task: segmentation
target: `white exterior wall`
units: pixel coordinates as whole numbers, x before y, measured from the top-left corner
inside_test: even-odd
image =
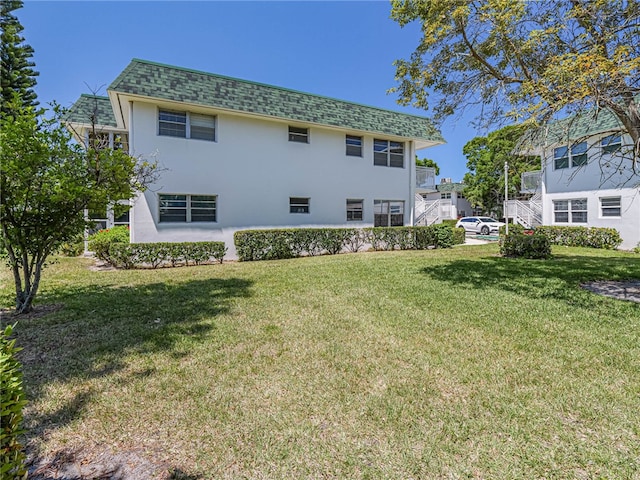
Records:
[[[604,227],[617,229],[623,239],[621,249],[633,249],[640,241],[640,175],[633,172],[630,160],[609,154],[603,154],[599,147],[603,134],[588,139],[589,164],[579,167],[554,170],[553,148],[548,149],[543,165],[542,199],[543,205],[543,225]],[[587,198],[587,223],[556,223],[554,217],[554,201],[561,200],[582,199]],[[604,197],[621,197],[621,217],[602,217],[599,199]],[[626,142],[631,142],[627,137]]]
[[[160,180],[136,199],[131,214],[131,241],[139,242],[224,240],[229,248],[229,256],[234,256],[233,233],[239,229],[297,226],[342,226],[361,227],[372,226],[374,219],[373,200],[403,200],[405,224],[411,224],[413,205],[413,157],[415,149],[411,141],[404,141],[405,168],[373,166],[373,139],[403,140],[394,138],[282,121],[208,111],[198,111],[217,116],[216,142],[157,135],[159,106],[150,103],[136,102],[131,104],[130,141],[133,154],[155,154],[162,172]],[[217,195],[217,223],[158,223],[158,194]],[[346,203],[348,199],[364,199],[364,221],[346,222]],[[345,155],[345,137],[346,133],[364,136],[363,157]],[[290,214],[289,197],[310,197],[310,214]],[[309,128],[309,144],[288,141],[288,125]]]
[[[462,216],[473,216],[473,208],[466,198],[461,198],[459,192],[451,192],[451,199],[441,199],[441,192],[431,192],[422,196],[429,202],[434,201],[441,200],[445,207],[441,210],[441,214],[444,214],[443,218],[450,219],[456,219]],[[446,202],[450,202],[450,205]]]

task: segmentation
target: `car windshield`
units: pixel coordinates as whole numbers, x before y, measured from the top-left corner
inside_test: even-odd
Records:
[[[486,217],[481,217],[478,219],[482,222],[487,223],[496,223],[496,220],[492,219],[494,218]]]

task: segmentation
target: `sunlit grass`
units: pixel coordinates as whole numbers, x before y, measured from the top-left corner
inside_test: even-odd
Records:
[[[90,271],[88,259],[62,259],[46,271],[39,303],[64,304],[63,309],[49,316],[21,321],[18,328],[31,404],[27,415],[31,441],[45,453],[67,446],[102,445],[118,449],[141,448],[188,473],[211,478],[633,478],[640,469],[640,305],[602,297],[579,288],[587,280],[640,278],[640,256],[584,249],[556,249],[551,261],[525,261],[499,258],[494,245],[419,252],[387,252],[143,271]],[[11,279],[4,271],[2,297],[4,304],[11,304]]]

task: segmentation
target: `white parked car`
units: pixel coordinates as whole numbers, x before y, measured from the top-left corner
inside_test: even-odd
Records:
[[[465,232],[469,232],[477,234],[487,235],[493,232],[498,232],[500,227],[506,224],[489,217],[483,217],[464,217],[458,220],[456,227],[465,229]]]

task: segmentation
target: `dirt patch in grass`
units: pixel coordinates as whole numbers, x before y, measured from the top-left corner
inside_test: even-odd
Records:
[[[36,319],[56,312],[64,308],[64,304],[50,304],[46,305],[42,305],[34,306],[31,312],[23,314],[16,314],[14,308],[6,308],[0,309],[0,317],[8,323],[12,319],[16,320],[25,319]]]
[[[580,285],[585,289],[601,295],[617,299],[632,301],[640,304],[640,280],[631,280],[629,281],[598,281],[588,282]]]
[[[195,478],[158,461],[151,460],[148,452],[132,450],[115,453],[107,449],[85,447],[77,450],[62,450],[49,457],[43,458],[30,458],[29,478],[33,480],[95,480],[100,479],[125,480],[146,480],[151,478],[160,480],[179,479],[191,479]]]

